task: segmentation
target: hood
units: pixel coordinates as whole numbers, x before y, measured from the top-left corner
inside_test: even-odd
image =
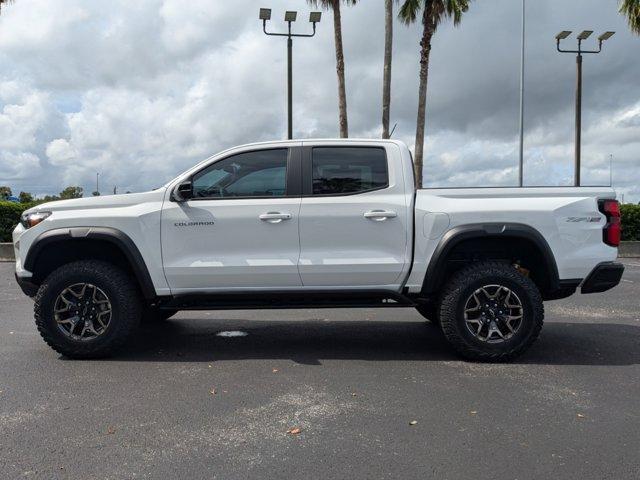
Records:
[[[78,199],[61,200],[39,204],[27,210],[25,213],[29,213],[41,211],[55,211],[76,210],[96,208],[112,208],[123,207],[153,201],[160,201],[164,196],[166,188],[162,187],[155,190],[148,192],[125,194],[101,196],[76,198]]]

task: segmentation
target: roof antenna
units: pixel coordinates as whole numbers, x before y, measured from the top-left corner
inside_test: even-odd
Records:
[[[391,138],[397,126],[397,122],[396,122],[393,127],[389,135],[389,138]]]

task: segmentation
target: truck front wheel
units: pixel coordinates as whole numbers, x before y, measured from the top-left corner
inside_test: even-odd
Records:
[[[53,271],[42,283],[36,295],[34,309],[36,325],[45,342],[59,353],[70,358],[96,358],[110,355],[123,345],[137,327],[142,313],[140,297],[137,286],[123,270],[106,262],[90,260],[66,264]]]
[[[459,354],[468,359],[484,361],[508,361],[524,353],[536,340],[543,325],[544,311],[541,295],[533,281],[508,264],[498,262],[486,261],[468,266],[455,273],[446,286],[441,298],[440,309],[440,323],[445,336]]]

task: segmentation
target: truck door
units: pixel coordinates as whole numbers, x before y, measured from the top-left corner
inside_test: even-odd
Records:
[[[300,287],[301,281],[297,267],[299,252],[298,226],[300,202],[300,186],[299,147],[259,149],[234,154],[210,164],[191,176],[192,186],[192,199],[183,202],[165,201],[163,210],[161,231],[163,264],[167,281],[173,293],[214,290],[234,290],[238,289]]]
[[[409,197],[406,193],[400,160],[400,152],[395,144],[341,146],[320,143],[309,146],[304,141],[303,156],[303,195],[300,213],[300,248],[299,270],[304,286],[328,287],[389,286],[402,282],[402,273],[410,258],[410,233]]]

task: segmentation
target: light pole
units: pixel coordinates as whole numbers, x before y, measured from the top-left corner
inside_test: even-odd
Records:
[[[266,35],[275,36],[283,36],[287,37],[287,89],[288,115],[288,139],[292,139],[292,50],[292,37],[313,37],[316,32],[316,23],[319,23],[321,19],[321,12],[310,12],[309,21],[313,27],[313,33],[309,34],[294,34],[291,30],[291,24],[296,21],[297,12],[293,11],[285,11],[285,20],[288,24],[288,29],[287,33],[266,32],[266,22],[271,19],[271,9],[267,8],[260,8],[259,15],[259,19],[263,21],[263,31]]]
[[[581,121],[582,99],[582,54],[586,53],[591,54],[596,54],[601,52],[603,42],[611,37],[616,33],[609,31],[604,33],[598,37],[598,50],[582,50],[582,42],[590,37],[594,31],[586,30],[577,35],[578,45],[578,50],[564,50],[560,48],[560,42],[570,36],[572,31],[562,31],[556,35],[557,51],[563,53],[573,53],[577,54],[576,59],[577,72],[575,102],[575,161],[574,186],[580,186],[581,152]]]
[[[525,0],[522,0],[522,16],[521,43],[520,88],[520,107],[519,130],[519,186],[523,187],[523,167],[524,163],[523,159],[524,153],[524,87],[525,65],[525,17],[526,9]]]

